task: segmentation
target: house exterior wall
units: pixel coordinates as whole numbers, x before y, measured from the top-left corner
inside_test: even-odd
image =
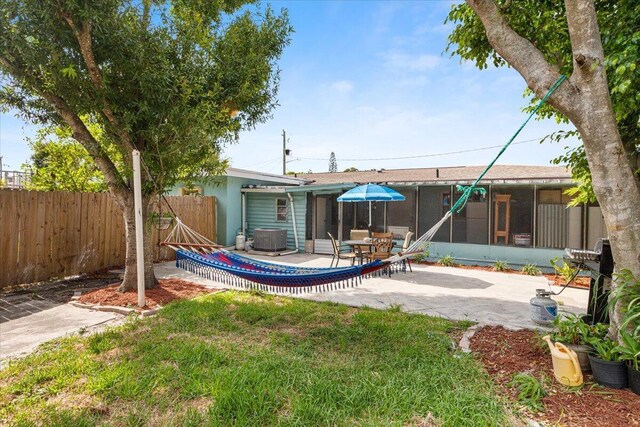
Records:
[[[296,248],[295,243],[293,221],[293,214],[287,194],[283,190],[281,193],[265,192],[266,193],[250,192],[246,192],[246,211],[247,233],[248,238],[252,239],[255,228],[278,228],[287,230],[287,248],[292,249]],[[298,251],[304,251],[305,233],[306,201],[306,193],[292,193],[294,203],[295,217],[299,244]],[[288,208],[287,220],[283,222],[281,221],[276,221],[276,199],[286,199]]]
[[[513,268],[532,263],[543,269],[550,268],[550,260],[557,257],[562,258],[565,247],[592,248],[596,240],[607,235],[602,223],[599,208],[582,206],[567,208],[568,198],[563,192],[570,185],[557,183],[546,184],[518,183],[484,185],[487,194],[474,194],[462,211],[453,215],[451,219],[443,225],[432,241],[429,251],[431,260],[436,260],[450,254],[461,263],[474,264],[492,264],[499,260],[507,261]],[[389,202],[383,209],[385,213],[374,217],[373,231],[389,231],[389,227],[404,227],[421,235],[440,219],[461,194],[455,185],[388,185],[410,196],[403,202]],[[507,200],[510,221],[496,228],[496,207],[499,196]],[[357,227],[356,215],[343,215],[343,240],[348,238],[349,229]],[[316,235],[315,252],[324,253],[321,240]],[[508,238],[495,239],[497,231],[501,229]],[[313,185],[308,187],[307,192],[318,197]],[[311,229],[316,230],[317,224],[313,223]],[[342,189],[337,191],[336,197],[341,193]]]
[[[278,185],[277,182],[265,180],[235,177],[231,176],[220,176],[206,183],[195,183],[194,187],[200,187],[204,196],[215,196],[217,201],[217,243],[227,246],[234,245],[237,232],[242,229],[242,187],[252,185]],[[180,195],[181,188],[186,187],[183,185],[177,185],[169,191],[169,195]]]
[[[537,248],[528,248],[508,246],[455,243],[437,242],[431,242],[428,249],[430,261],[437,261],[448,255],[453,256],[458,263],[469,265],[490,265],[499,260],[506,261],[511,268],[519,268],[526,264],[535,264],[544,271],[552,272],[550,261],[556,257],[562,259],[565,250],[559,249]]]

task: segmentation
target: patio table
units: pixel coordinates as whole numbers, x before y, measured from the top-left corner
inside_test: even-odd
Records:
[[[371,241],[359,240],[346,240],[341,243],[351,246],[358,255],[360,265],[361,264],[363,263],[363,252],[362,248],[367,246],[369,250],[370,249],[372,245]],[[358,250],[355,249],[358,248]]]
[[[373,245],[372,241],[358,240],[345,240],[341,242],[354,248],[354,250],[358,255],[359,260],[360,264],[363,264],[363,259],[364,259],[362,247],[368,247],[370,250]],[[394,245],[395,247],[395,242],[392,242],[392,249]],[[357,251],[355,250],[356,246],[358,249]]]

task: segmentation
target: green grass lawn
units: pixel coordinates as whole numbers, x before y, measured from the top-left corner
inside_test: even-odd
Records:
[[[495,395],[491,381],[474,359],[454,349],[451,334],[469,325],[420,315],[407,314],[394,310],[357,309],[335,304],[314,302],[248,293],[227,292],[170,304],[155,317],[134,321],[97,335],[61,339],[45,344],[38,353],[14,362],[0,372],[0,421],[12,425],[90,426],[99,425],[131,426],[144,425],[214,425],[291,426],[314,425],[380,426],[431,425],[461,426],[504,425],[507,421],[503,404]]]

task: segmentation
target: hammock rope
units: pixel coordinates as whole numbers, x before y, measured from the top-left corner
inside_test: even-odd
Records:
[[[176,266],[209,279],[223,282],[231,286],[277,293],[296,293],[312,291],[323,291],[357,286],[361,279],[372,275],[389,274],[395,271],[404,271],[405,264],[400,261],[424,252],[439,229],[455,213],[460,213],[473,193],[486,194],[486,189],[476,187],[537,112],[562,83],[568,78],[564,75],[560,75],[513,135],[473,183],[468,186],[457,186],[457,190],[463,193],[460,197],[437,223],[421,236],[405,250],[385,260],[376,260],[367,264],[336,268],[317,268],[290,266],[261,261],[232,253],[186,226],[175,214],[176,226],[161,244],[176,250]]]
[[[561,74],[551,86],[547,92],[540,100],[525,120],[478,177],[470,186],[457,186],[457,189],[463,193],[445,215],[441,221],[436,224],[436,230],[431,229],[419,238],[405,251],[401,255],[388,259],[396,262],[416,254],[423,252],[439,227],[454,213],[458,213],[462,211],[471,195],[475,192],[479,191],[484,194],[484,188],[477,188],[478,184],[521,132],[530,120],[545,103],[548,99],[567,78],[566,76]]]

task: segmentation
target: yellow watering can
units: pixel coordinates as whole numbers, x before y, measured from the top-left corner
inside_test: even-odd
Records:
[[[549,335],[542,337],[547,343],[551,351],[554,374],[557,381],[566,386],[580,386],[583,382],[583,378],[581,369],[577,355],[574,351],[568,348],[563,344],[558,342],[552,343]]]

